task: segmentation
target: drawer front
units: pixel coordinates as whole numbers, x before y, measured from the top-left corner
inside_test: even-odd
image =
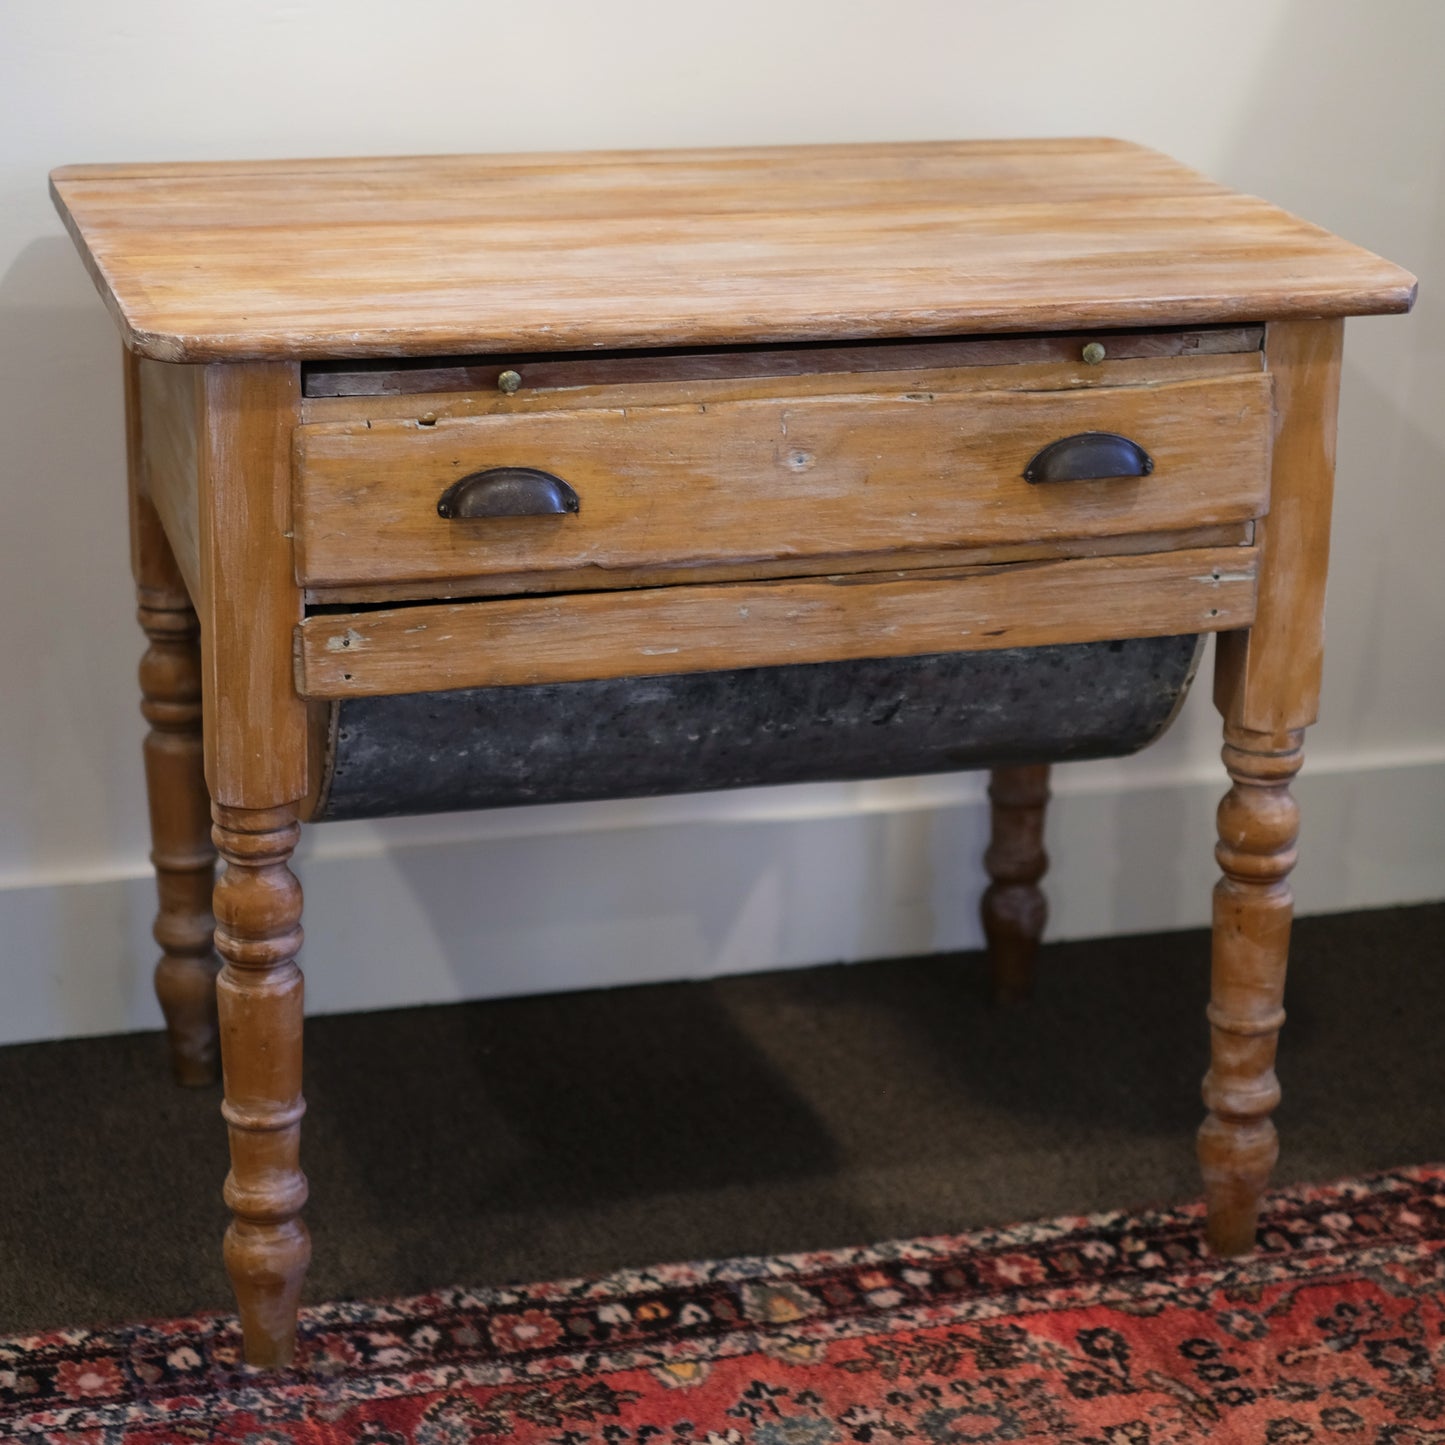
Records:
[[[858,554],[1126,535],[1240,522],[1263,514],[1267,505],[1272,408],[1269,377],[1254,372],[1163,384],[1060,391],[866,393],[444,417],[428,425],[411,419],[313,423],[297,428],[296,538],[299,581],[311,587],[532,574],[588,572],[588,585],[608,587],[608,570],[659,568],[796,560],[799,575],[826,571],[828,561]],[[577,496],[577,510],[542,516],[442,517],[438,499],[460,478],[492,468],[533,468],[563,479]],[[1148,475],[1031,483],[1023,473],[1040,449],[1065,437],[1112,432],[1136,442],[1153,462]]]

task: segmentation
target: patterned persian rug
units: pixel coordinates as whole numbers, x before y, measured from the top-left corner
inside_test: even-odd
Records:
[[[297,1370],[269,1378],[240,1366],[235,1322],[223,1316],[0,1340],[0,1440],[96,1445],[213,1441],[249,1445],[470,1445],[496,1441],[591,1445],[886,1445],[890,1442],[1048,1442],[1052,1445],[1175,1445],[1179,1442],[1388,1442],[1397,1445],[1445,1442],[1445,1165],[1274,1195],[1256,1256],[1245,1262],[1219,1262],[1203,1252],[1199,1209],[1080,1217],[858,1249],[663,1267],[519,1289],[449,1290],[387,1304],[331,1304],[306,1311]]]

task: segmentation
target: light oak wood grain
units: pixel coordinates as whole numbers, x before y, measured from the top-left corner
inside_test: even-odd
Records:
[[[1201,1090],[1208,1112],[1198,1134],[1197,1149],[1208,1200],[1207,1236],[1214,1251],[1225,1256],[1246,1253],[1254,1248],[1260,1205],[1278,1154],[1277,1133],[1271,1116],[1281,1097],[1274,1066],[1278,1036],[1285,1017],[1283,1005],[1293,903],[1288,878],[1296,860],[1300,812],[1288,789],[1302,762],[1302,729],[1266,737],[1226,724],[1223,756],[1232,784],[1218,808],[1216,856],[1223,874],[1214,891],[1210,1005],[1211,1062]]]
[[[1166,385],[1080,391],[842,396],[640,408],[624,407],[440,420],[428,425],[397,421],[306,425],[297,430],[297,562],[299,580],[310,586],[591,568],[595,586],[609,586],[608,570],[789,558],[805,573],[808,560],[888,548],[898,551],[1220,525],[1254,518],[1266,506],[1271,408],[1268,379],[1254,374]],[[457,520],[438,516],[437,500],[452,482],[481,468],[532,466],[563,477],[582,498],[578,515]],[[1124,434],[1144,447],[1156,464],[1150,476],[1049,484],[1028,483],[1023,471],[1041,447],[1072,434],[1103,431]]]
[[[290,537],[291,442],[299,393],[299,369],[284,363],[207,367],[202,380],[203,405],[200,444],[200,582],[207,780],[215,803],[236,807],[274,807],[303,797],[307,786],[305,705],[294,695],[290,657],[292,629],[302,615],[301,594],[295,582]]]
[[[302,1091],[303,978],[296,960],[301,941],[302,893],[288,864],[299,835],[294,804],[266,810],[215,806],[213,838],[226,866],[215,889],[216,948],[224,961],[217,987],[225,1097],[221,1110],[228,1127],[231,1163],[223,1194],[233,1216],[224,1239],[224,1259],[236,1295],[248,1364],[284,1368],[294,1356],[297,1306],[311,1251],[309,1232],[300,1214],[309,1190],[299,1162],[300,1124],[306,1107]]]
[[[1324,603],[1330,539],[1343,322],[1272,323],[1267,334],[1267,362],[1275,390],[1277,430],[1273,451],[1269,517],[1258,525],[1263,558],[1258,622],[1251,631],[1222,637],[1215,680],[1215,701],[1230,724],[1265,734],[1306,727],[1317,719],[1324,656]]]
[[[307,704],[295,694],[291,662],[292,630],[301,614],[289,534],[292,435],[300,397],[299,367],[284,363],[208,366],[201,377],[200,481],[201,607],[206,776],[213,799],[213,840],[226,865],[214,890],[215,944],[223,964],[216,986],[231,1166],[224,1193],[234,1216],[225,1238],[225,1260],[237,1300],[249,1363],[282,1367],[293,1357],[297,1302],[311,1251],[300,1212],[308,1189],[299,1165],[303,984],[296,957],[301,941],[301,890],[288,864],[299,833],[296,803],[308,790]]]
[[[593,590],[673,586],[752,580],[785,580],[797,575],[799,563],[792,559],[734,564],[700,563],[687,567],[608,569],[602,579],[597,568],[562,569],[547,572],[507,574],[485,577],[309,588],[304,593],[308,607],[330,607],[349,604],[490,597]],[[1250,521],[1226,525],[1092,538],[1070,538],[990,546],[910,550],[906,564],[909,569],[979,566],[1075,557],[1098,556],[1251,545],[1257,523]],[[816,559],[816,572],[831,575],[899,570],[899,553],[890,550]]]
[[[138,616],[150,643],[141,663],[142,712],[150,726],[143,746],[152,846],[150,857],[156,876],[159,907],[152,934],[163,951],[153,974],[156,993],[166,1023],[174,1076],[183,1085],[206,1085],[215,1082],[218,1064],[216,978],[219,965],[213,946],[212,892],[217,854],[210,838],[210,800],[204,776],[199,623],[187,599],[178,606],[159,606],[155,595],[142,592]]]
[[[168,542],[192,600],[200,599],[199,484],[198,438],[201,368],[138,359],[136,378],[138,402],[145,441],[143,457],[145,491],[162,522]]]
[[[149,725],[143,752],[158,909],[152,932],[162,951],[154,972],[155,991],[166,1023],[173,1073],[178,1083],[200,1086],[214,1081],[217,1071],[216,958],[213,952],[211,898],[216,853],[210,838],[209,798],[204,777],[199,624],[192,602],[196,583],[185,578],[149,489],[170,468],[153,458],[173,455],[172,413],[145,405],[144,370],[153,364],[125,352],[124,368],[132,566],[137,587],[138,617],[149,644],[140,664],[141,710]]]
[[[301,421],[352,423],[396,418],[413,422],[431,415],[439,420],[476,416],[499,416],[603,406],[707,405],[748,399],[818,397],[849,393],[896,395],[920,391],[955,393],[978,391],[1075,391],[1101,387],[1156,386],[1191,379],[1263,372],[1262,350],[1144,358],[1118,358],[1091,365],[1076,356],[1069,359],[843,372],[814,372],[774,377],[713,377],[634,379],[551,387],[527,386],[510,395],[493,387],[455,391],[339,397],[302,397]]]
[[[423,359],[403,367],[391,362],[313,363],[302,372],[306,398],[414,394],[475,389],[496,391],[505,372],[514,371],[518,390],[551,390],[594,385],[795,376],[1079,361],[1086,346],[1096,345],[1113,359],[1217,355],[1258,351],[1262,345],[1263,327],[1214,327],[1190,331],[1074,333],[1041,337],[994,337],[931,342],[885,341],[864,346],[673,351],[561,356],[538,355],[500,359]]]
[[[1279,1150],[1272,1114],[1281,1094],[1274,1067],[1283,1009],[1293,902],[1289,879],[1296,857],[1300,815],[1289,786],[1302,765],[1303,730],[1317,715],[1323,657],[1323,629],[1343,327],[1340,321],[1270,323],[1265,354],[1275,384],[1278,413],[1270,516],[1259,524],[1261,567],[1258,609],[1251,628],[1222,634],[1216,653],[1215,700],[1224,718],[1224,759],[1232,786],[1219,806],[1217,858],[1223,875],[1215,888],[1210,1021],[1211,1065],[1202,1087],[1208,1113],[1198,1135],[1198,1152],[1209,1198],[1208,1239],[1217,1253],[1237,1255],[1253,1248],[1260,1203]]]
[[[126,464],[131,570],[138,589],[162,596],[168,605],[178,606],[191,600],[160,516],[150,496],[141,378],[143,360],[128,350],[121,353],[125,415]]]
[[[1411,275],[1258,199],[1233,193],[1155,152],[1113,140],[1034,140],[670,152],[61,168],[52,174],[52,196],[133,350],[168,361],[346,357],[779,342],[1230,322],[1406,310],[1415,292]]]
[[[826,396],[852,391],[887,396],[930,391],[955,394],[1003,390],[1070,392],[1100,388],[1157,387],[1192,379],[1260,374],[1264,365],[1258,350],[1220,353],[1187,349],[1177,353],[1167,344],[1178,332],[1150,337],[1167,352],[1161,356],[1110,358],[1102,363],[1022,361],[868,373],[614,382],[552,388],[528,387],[509,397],[495,391],[302,399],[302,420],[353,424],[383,421],[509,416],[592,407],[641,408],[663,405],[714,406],[725,401]],[[1059,538],[990,546],[916,550],[909,554],[909,567],[979,564],[1250,543],[1255,523],[1099,538]],[[439,578],[307,588],[307,604],[322,605],[593,589],[605,583],[597,566],[532,573],[495,573],[482,578]],[[686,567],[606,568],[605,586],[657,586],[788,577],[797,573],[796,561],[786,559],[743,563],[699,562]],[[895,565],[891,549],[820,558],[820,571],[877,571]],[[1033,346],[1032,339],[979,343],[987,348]],[[1077,352],[1077,338],[1040,338],[1051,345],[1061,342]],[[598,359],[598,367],[626,360],[625,356]]]
[[[1180,633],[1245,626],[1253,615],[1256,553],[1251,547],[1196,551],[788,582],[729,584],[408,607],[364,613],[310,616],[297,630],[297,686],[304,695],[325,698],[669,673]]]

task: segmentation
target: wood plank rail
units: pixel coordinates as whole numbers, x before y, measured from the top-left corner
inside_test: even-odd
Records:
[[[993,567],[519,598],[310,616],[297,628],[297,689],[304,697],[333,698],[904,655],[1240,628],[1253,620],[1257,549],[1232,547],[1123,557],[1100,557]]]
[[[816,343],[807,347],[733,348],[705,351],[671,349],[600,355],[535,353],[495,358],[419,358],[401,364],[395,360],[313,363],[303,368],[304,398],[396,396],[473,390],[496,391],[504,371],[516,371],[518,386],[534,390],[601,385],[788,377],[844,373],[865,374],[924,368],[974,367],[1074,361],[1091,341],[1103,346],[1112,359],[1218,356],[1260,351],[1263,343],[1263,326],[1202,328],[1188,331],[1133,331],[1029,337],[974,337],[923,342],[887,341],[849,348]]]

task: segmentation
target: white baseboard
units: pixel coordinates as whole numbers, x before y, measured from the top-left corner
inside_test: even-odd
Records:
[[[315,830],[297,864],[306,890],[308,1010],[322,1013],[573,989],[978,947],[977,905],[987,818],[979,776],[779,790],[709,798],[547,808]],[[1223,776],[1151,777],[1134,763],[1061,770],[1049,818],[1051,938],[1074,938],[1202,925],[1208,922],[1214,814]],[[18,879],[0,889],[0,939],[5,957],[0,1043],[151,1028],[161,1022],[151,991],[153,889],[138,859],[112,877]],[[1294,880],[1300,913],[1317,913],[1445,898],[1445,757],[1308,766],[1296,789],[1304,811],[1303,852]]]

